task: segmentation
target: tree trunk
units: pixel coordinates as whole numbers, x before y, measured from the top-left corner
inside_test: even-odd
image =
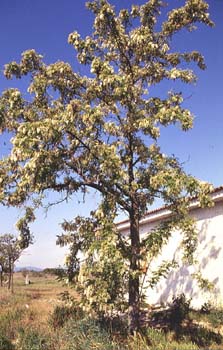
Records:
[[[13,280],[14,274],[14,265],[11,270],[11,293],[14,293],[14,278]]]
[[[140,303],[139,280],[139,260],[140,248],[139,225],[139,221],[137,212],[134,208],[130,214],[130,232],[131,248],[130,267],[129,290],[129,324],[130,332],[133,333],[140,329]]]
[[[11,288],[11,260],[9,257],[9,268],[8,272],[9,270],[8,275],[8,290],[12,289]]]
[[[10,290],[11,286],[11,276],[9,272],[8,274],[8,290]]]
[[[0,285],[2,288],[3,284],[3,272],[1,269],[0,274]]]

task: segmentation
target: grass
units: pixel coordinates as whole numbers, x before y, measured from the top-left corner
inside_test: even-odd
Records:
[[[46,323],[48,318],[49,313],[53,311],[54,307],[60,303],[61,303],[59,296],[60,293],[64,291],[65,288],[56,281],[55,276],[46,275],[46,276],[42,275],[34,277],[30,276],[32,283],[26,287],[24,284],[24,278],[21,273],[15,273],[15,290],[14,294],[9,293],[5,287],[1,289],[0,301],[0,305],[3,305],[5,307],[0,309],[0,318],[4,313],[9,313],[13,310],[14,311],[18,308],[22,312],[30,315],[31,318],[32,313],[36,314],[36,319],[41,319],[41,322]],[[31,319],[28,321],[34,322],[36,321]]]
[[[12,294],[5,288],[0,288],[0,334],[5,341],[7,340],[16,345],[18,339],[25,341],[25,335],[29,329],[30,337],[35,338],[35,332],[53,337],[55,333],[49,324],[49,315],[52,314],[55,307],[61,304],[60,295],[66,288],[57,282],[55,276],[39,274],[30,274],[31,285],[24,286],[24,278],[21,273],[15,273],[14,282],[15,280],[14,290],[14,294]],[[28,350],[24,346],[20,350]]]
[[[59,295],[67,289],[58,282],[53,275],[35,274],[30,274],[31,284],[27,286],[24,285],[24,278],[21,273],[15,273],[15,294],[10,294],[5,287],[0,289],[0,350],[101,350],[190,350],[207,349],[218,350],[223,349],[222,333],[223,319],[223,310],[210,309],[200,312],[189,309],[186,300],[178,299],[173,308],[167,311],[155,312],[152,316],[153,324],[148,325],[140,335],[128,336],[123,330],[126,326],[119,320],[118,326],[108,327],[105,323],[90,319],[76,307],[68,307],[62,301]]]
[[[193,310],[190,313],[190,317],[198,322],[203,322],[203,323],[208,325],[211,327],[216,329],[217,328],[223,330],[223,309],[219,309],[211,308],[205,312],[200,312]]]

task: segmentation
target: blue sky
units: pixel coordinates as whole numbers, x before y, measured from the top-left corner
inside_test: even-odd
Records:
[[[198,71],[198,82],[194,85],[184,88],[185,95],[188,97],[185,104],[195,115],[194,129],[189,132],[183,133],[175,128],[168,128],[162,132],[161,142],[164,152],[177,155],[184,164],[185,169],[190,173],[203,180],[208,181],[219,187],[223,182],[223,166],[222,162],[223,140],[223,120],[222,116],[223,106],[222,86],[223,76],[223,24],[222,20],[223,10],[223,0],[209,0],[211,17],[215,23],[215,27],[212,29],[200,26],[197,32],[189,33],[183,32],[174,39],[174,47],[183,51],[197,49],[205,56],[207,71]],[[14,60],[19,60],[21,52],[33,48],[44,56],[45,62],[50,63],[58,60],[69,61],[75,69],[84,72],[84,68],[78,67],[75,58],[75,52],[71,46],[67,44],[67,37],[70,32],[77,30],[84,36],[91,32],[93,16],[85,7],[85,0],[40,0],[36,1],[24,0],[0,0],[0,45],[1,49],[0,60],[1,73],[0,78],[0,92],[9,87],[16,86],[24,90],[26,85],[22,82],[8,81],[4,79],[2,72],[4,64]],[[54,266],[62,263],[64,251],[55,246],[55,237],[60,231],[59,223],[65,218],[70,219],[78,214],[87,215],[89,211],[94,208],[97,202],[97,195],[92,193],[90,199],[86,198],[85,203],[81,203],[78,195],[70,203],[51,208],[46,217],[44,210],[39,210],[37,214],[37,220],[32,227],[35,237],[36,243],[28,249],[20,260],[20,265]],[[10,232],[16,233],[14,225],[19,215],[19,210],[0,207],[1,227],[1,233]],[[120,8],[128,7],[131,3],[142,4],[144,0],[111,0],[111,3]],[[180,0],[168,0],[172,7],[178,7],[185,2]],[[0,154],[7,152],[7,148],[0,137]],[[157,89],[157,94],[162,94],[167,86]]]

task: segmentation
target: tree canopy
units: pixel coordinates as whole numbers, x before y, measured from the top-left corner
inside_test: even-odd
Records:
[[[44,63],[43,57],[33,50],[24,51],[20,63],[12,62],[5,66],[5,75],[7,79],[29,77],[28,98],[15,88],[4,91],[0,99],[0,131],[11,133],[11,152],[0,161],[0,202],[6,205],[19,206],[41,197],[48,190],[54,190],[69,199],[77,190],[87,194],[88,187],[97,190],[101,195],[102,203],[88,219],[78,217],[74,223],[63,223],[66,233],[59,240],[60,244],[71,243],[72,251],[68,265],[72,263],[72,271],[83,272],[84,264],[80,269],[79,249],[87,253],[88,261],[85,281],[97,291],[97,283],[90,280],[93,275],[91,268],[96,265],[95,276],[107,270],[107,278],[116,270],[110,271],[106,259],[114,247],[116,252],[109,259],[116,267],[121,256],[128,264],[117,269],[127,283],[131,329],[139,329],[140,289],[140,278],[143,273],[142,265],[158,254],[176,226],[182,230],[186,258],[191,262],[196,243],[196,234],[188,214],[188,207],[191,196],[196,196],[204,206],[210,204],[209,198],[210,186],[202,183],[190,175],[186,174],[176,157],[164,154],[159,144],[159,138],[162,128],[173,124],[185,131],[193,127],[193,115],[184,105],[183,93],[171,89],[164,98],[153,94],[153,88],[165,81],[178,81],[188,84],[194,83],[196,77],[189,65],[194,62],[201,69],[205,69],[204,59],[198,51],[176,52],[172,46],[172,37],[183,29],[192,31],[197,23],[213,26],[208,13],[208,4],[202,0],[186,0],[183,6],[170,11],[162,24],[159,18],[164,3],[159,0],[150,0],[139,6],[134,5],[117,13],[112,5],[106,0],[95,0],[86,4],[95,16],[92,34],[83,39],[77,31],[69,35],[68,42],[75,48],[79,62],[89,68],[89,75],[81,75],[73,70],[72,65],[59,61],[48,65]],[[140,239],[139,222],[157,198],[162,199],[172,212],[171,219],[160,226],[144,240]],[[124,239],[115,229],[114,222],[118,210],[124,210],[130,219],[130,239]],[[104,266],[97,266],[97,256],[103,256]],[[112,291],[111,286],[104,280],[106,294]],[[105,294],[104,301],[114,298]],[[168,270],[172,265],[167,263],[164,271]]]

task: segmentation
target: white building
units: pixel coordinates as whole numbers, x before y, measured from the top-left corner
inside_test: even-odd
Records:
[[[211,195],[214,202],[214,206],[209,208],[200,208],[197,201],[193,201],[190,206],[190,215],[195,218],[198,234],[198,247],[196,257],[199,263],[197,267],[183,265],[171,271],[166,279],[163,278],[154,289],[147,288],[148,302],[151,304],[159,304],[171,301],[172,297],[184,293],[188,298],[192,298],[192,306],[199,307],[206,302],[210,301],[217,306],[223,305],[223,186],[215,189]],[[152,269],[158,266],[164,260],[171,260],[174,258],[180,257],[181,253],[179,246],[181,237],[180,232],[175,231],[166,247],[165,245],[161,255],[153,263]],[[140,223],[141,235],[146,234],[163,220],[170,215],[170,211],[165,208],[160,208],[149,212]],[[214,287],[212,291],[205,291],[200,289],[196,280],[191,275],[197,272],[200,270],[203,276],[213,283]],[[117,224],[118,230],[126,236],[129,232],[129,222],[126,220]]]

